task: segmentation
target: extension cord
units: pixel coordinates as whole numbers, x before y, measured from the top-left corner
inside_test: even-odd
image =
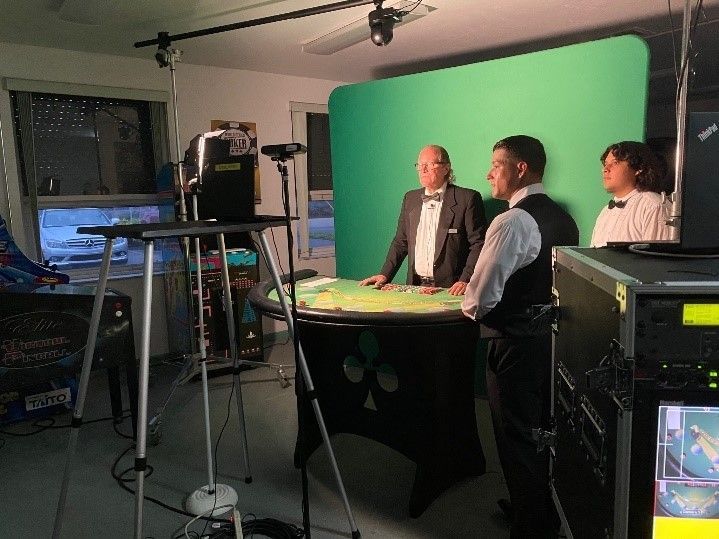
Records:
[[[242,526],[242,519],[241,515],[237,509],[233,508],[232,514],[232,518],[234,522],[235,535],[236,539],[243,539]]]

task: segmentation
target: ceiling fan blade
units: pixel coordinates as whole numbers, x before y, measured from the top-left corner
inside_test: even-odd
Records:
[[[58,13],[59,18],[63,21],[86,25],[99,25],[103,20],[114,2],[111,0],[64,0],[59,8]]]
[[[319,37],[301,42],[303,52],[321,55],[329,55],[369,39],[369,31],[368,20],[366,16],[355,20]],[[402,18],[400,22],[395,23],[394,28],[398,27],[423,17],[436,10],[437,8],[425,4],[421,4]],[[414,1],[405,0],[390,6],[400,11],[417,3]]]
[[[237,0],[172,0],[52,0],[49,9],[57,12],[60,20],[85,25],[98,25],[120,18],[146,24],[171,21],[195,21],[231,15],[240,12],[279,4],[288,0],[244,0],[239,6]]]

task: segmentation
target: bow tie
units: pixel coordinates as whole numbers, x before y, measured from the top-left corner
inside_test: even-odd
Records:
[[[424,203],[433,200],[440,202],[440,192],[436,192],[434,193],[430,195],[422,194],[421,196],[423,204]]]
[[[620,200],[616,201],[612,199],[612,200],[609,201],[608,206],[609,209],[617,208],[621,209],[625,207],[627,202],[625,201]]]

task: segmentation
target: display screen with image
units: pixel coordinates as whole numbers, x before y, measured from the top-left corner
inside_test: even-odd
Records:
[[[660,406],[658,423],[653,538],[660,539],[687,537],[719,537],[719,407],[675,406]]]

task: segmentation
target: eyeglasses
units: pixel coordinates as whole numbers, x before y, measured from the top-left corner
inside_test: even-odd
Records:
[[[415,163],[414,165],[417,170],[421,170],[425,169],[432,170],[436,169],[440,166],[447,163],[443,162],[439,161],[440,162],[435,162]]]
[[[607,173],[618,164],[622,162],[624,162],[620,160],[614,160],[616,161],[609,162],[605,162],[602,166],[602,171],[606,173]]]

